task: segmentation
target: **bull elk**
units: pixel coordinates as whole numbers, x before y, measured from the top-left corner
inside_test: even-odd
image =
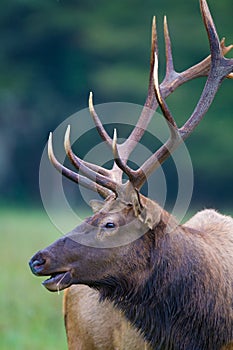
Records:
[[[175,218],[163,209],[154,201],[141,194],[140,190],[152,172],[158,168],[180,144],[184,140],[189,136],[202,119],[211,104],[218,89],[225,78],[233,78],[233,60],[223,57],[233,46],[226,47],[219,39],[206,0],[200,0],[201,10],[210,45],[210,56],[196,65],[179,74],[174,69],[169,35],[166,20],[164,26],[166,49],[166,74],[162,84],[158,83],[158,57],[156,28],[153,20],[151,59],[148,95],[143,109],[135,128],[124,143],[118,145],[116,131],[112,139],[106,132],[95,110],[91,93],[89,101],[90,112],[101,137],[113,150],[114,164],[111,170],[83,161],[73,153],[70,143],[70,128],[68,127],[65,137],[65,148],[67,155],[79,173],[75,173],[58,162],[54,155],[52,145],[52,133],[49,138],[48,151],[50,160],[57,170],[70,179],[100,194],[105,201],[91,201],[94,214],[69,233],[33,256],[30,262],[31,271],[38,276],[52,276],[42,283],[50,291],[62,290],[74,284],[82,284],[97,290],[102,301],[109,301],[120,310],[135,328],[141,333],[153,350],[206,350],[233,349],[233,219],[222,215],[213,210],[205,210],[198,213],[184,225],[178,224]],[[130,154],[141,138],[158,104],[161,109],[170,131],[170,138],[157,151],[136,170],[131,169],[127,163]],[[178,128],[174,119],[165,101],[166,97],[182,84],[199,76],[207,76],[207,80],[200,98],[192,114],[182,127]],[[127,175],[128,181],[122,182],[123,173]],[[115,244],[122,240],[125,244]],[[134,233],[137,239],[131,239]]]

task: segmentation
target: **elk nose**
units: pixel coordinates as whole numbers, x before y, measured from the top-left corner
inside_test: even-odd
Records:
[[[39,275],[41,271],[42,272],[44,264],[45,264],[46,260],[41,256],[37,256],[39,255],[32,257],[32,258],[29,263],[30,268],[33,274],[38,275]]]

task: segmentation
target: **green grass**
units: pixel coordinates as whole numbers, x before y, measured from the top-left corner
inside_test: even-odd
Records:
[[[42,211],[30,210],[4,209],[0,208],[0,215],[1,229],[0,236],[1,252],[0,256],[1,266],[0,291],[1,292],[0,303],[0,349],[3,350],[39,350],[43,349],[50,350],[63,350],[67,349],[65,332],[62,314],[62,294],[50,293],[40,284],[43,279],[33,276],[28,267],[28,261],[33,254],[39,249],[44,247],[59,237],[59,234],[51,223],[46,215]]]

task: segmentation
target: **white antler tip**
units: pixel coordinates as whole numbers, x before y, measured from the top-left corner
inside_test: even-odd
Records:
[[[65,135],[67,136],[65,137],[69,137],[70,135],[70,128],[71,130],[70,123],[67,127]]]
[[[50,160],[51,161],[52,161],[53,155],[52,140],[52,132],[49,133],[48,144],[48,156]]]
[[[89,96],[89,108],[90,112],[93,112],[94,111],[93,100],[93,95],[92,91],[90,91]]]
[[[167,27],[167,17],[168,16],[164,15],[164,25],[166,29]]]
[[[117,143],[117,131],[115,127],[114,129],[112,143],[112,147],[114,155],[115,156],[117,155],[115,154],[117,150],[117,145],[116,147]]]
[[[116,148],[117,140],[117,130],[118,129],[114,128],[113,137],[113,148]]]
[[[156,23],[156,16],[153,16],[152,21],[152,26],[155,27]]]
[[[70,125],[68,125],[65,133],[64,141],[64,145],[66,152],[69,152],[70,148]]]

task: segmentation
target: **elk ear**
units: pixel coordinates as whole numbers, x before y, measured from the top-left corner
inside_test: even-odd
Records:
[[[144,207],[141,215],[143,215],[144,213],[145,218],[145,222],[150,229],[152,229],[159,223],[161,219],[162,209],[157,203],[147,198],[145,207]]]
[[[96,213],[102,209],[104,205],[104,202],[99,200],[91,200],[89,203],[91,207],[93,212]]]
[[[140,206],[139,205],[135,206],[134,207],[135,214],[136,214],[140,221],[147,225],[149,229],[153,229],[159,222],[161,218],[162,210],[162,208],[155,202],[145,197],[140,195]],[[140,211],[139,209],[141,207]]]

